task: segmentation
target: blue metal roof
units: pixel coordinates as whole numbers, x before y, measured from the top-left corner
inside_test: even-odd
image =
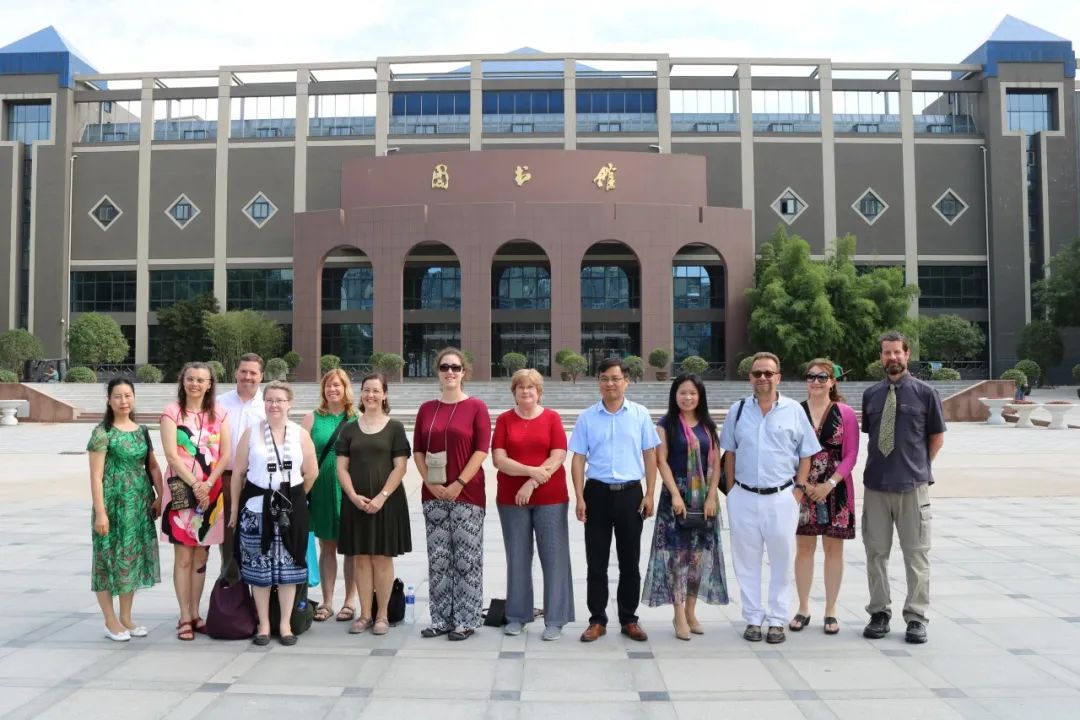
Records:
[[[1071,41],[1032,25],[1007,14],[984,43],[963,61],[967,63],[978,63],[984,66],[983,75],[995,78],[998,74],[998,64],[1003,62],[1060,63],[1065,66],[1065,77],[1073,78],[1076,74],[1076,60]]]
[[[97,70],[51,25],[32,34],[0,48],[0,75],[35,74],[58,75],[58,86],[72,88],[74,84],[73,78],[75,74],[96,74]]]

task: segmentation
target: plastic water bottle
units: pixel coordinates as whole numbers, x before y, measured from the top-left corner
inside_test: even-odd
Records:
[[[413,585],[406,585],[405,594],[405,611],[404,620],[406,624],[415,624],[415,604],[416,600],[415,595],[415,589]]]

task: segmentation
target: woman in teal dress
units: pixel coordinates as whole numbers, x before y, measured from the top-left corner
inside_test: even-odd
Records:
[[[104,618],[106,638],[119,642],[146,636],[149,631],[131,618],[134,590],[150,587],[160,581],[160,562],[154,521],[160,513],[162,478],[146,428],[133,420],[134,387],[127,379],[117,378],[109,383],[107,391],[108,402],[103,422],[93,429],[88,445],[93,513],[91,590],[95,593]],[[113,596],[120,596],[118,619],[113,603]]]
[[[321,380],[321,404],[315,411],[306,415],[301,424],[311,435],[319,462],[319,475],[309,495],[309,508],[310,526],[319,542],[319,569],[323,602],[316,608],[315,621],[325,621],[334,615],[334,597],[337,574],[337,544],[340,520],[341,492],[336,473],[336,453],[334,447],[342,423],[353,421],[357,416],[349,375],[336,367],[327,372]],[[338,621],[348,621],[354,618],[358,601],[358,592],[353,575],[353,564],[348,556],[344,563],[345,601],[336,617]]]

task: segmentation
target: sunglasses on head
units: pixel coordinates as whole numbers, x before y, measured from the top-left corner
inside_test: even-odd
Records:
[[[805,378],[806,382],[811,383],[827,383],[830,377],[827,373],[806,373]]]
[[[753,378],[758,379],[763,378],[770,379],[775,376],[779,375],[780,373],[776,371],[766,370],[755,370],[750,373]]]
[[[464,369],[462,364],[441,363],[438,367],[441,372],[450,372],[459,373]]]

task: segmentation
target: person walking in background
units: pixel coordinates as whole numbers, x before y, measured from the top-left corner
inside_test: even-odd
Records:
[[[571,469],[576,496],[576,517],[584,523],[587,569],[587,602],[590,613],[589,625],[581,636],[581,642],[593,642],[606,633],[608,598],[608,566],[611,543],[614,534],[619,567],[617,595],[618,618],[623,634],[636,641],[646,641],[648,636],[638,621],[637,610],[641,592],[639,564],[641,535],[644,519],[653,515],[653,497],[656,473],[656,449],[660,441],[647,409],[625,398],[630,369],[622,358],[607,358],[597,368],[601,401],[586,409],[576,421],[569,445],[573,453]]]
[[[706,389],[700,377],[691,373],[677,376],[671,386],[667,411],[657,425],[660,443],[657,449],[657,464],[662,484],[657,510],[652,547],[642,598],[650,608],[672,603],[674,611],[673,624],[676,638],[689,641],[692,634],[703,634],[705,630],[695,614],[698,599],[711,604],[725,604],[729,602],[720,533],[721,527],[719,506],[720,452],[716,425],[709,413]]]
[[[866,638],[880,639],[890,632],[891,599],[888,575],[888,564],[895,525],[903,555],[907,585],[903,616],[907,624],[905,638],[908,643],[925,643],[927,639],[930,569],[928,556],[931,544],[931,506],[929,487],[933,482],[931,464],[943,445],[946,428],[941,398],[933,387],[908,373],[910,352],[907,340],[900,332],[889,332],[880,337],[880,359],[887,376],[884,380],[866,389],[863,396],[862,430],[869,435],[867,463],[864,472],[862,531],[866,552],[870,601],[866,609],[871,617],[863,633]]]
[[[432,638],[447,634],[449,640],[460,641],[472,636],[481,623],[483,592],[483,528],[486,501],[485,478],[482,466],[490,448],[491,426],[488,408],[482,401],[465,393],[463,384],[469,368],[462,352],[455,348],[445,348],[436,355],[435,365],[440,385],[440,398],[423,403],[417,414],[413,440],[414,460],[423,481],[421,494],[427,538],[431,625],[421,631],[421,637]]]
[[[403,424],[389,417],[390,408],[386,378],[381,374],[372,372],[361,381],[361,415],[358,420],[345,422],[336,444],[335,463],[339,491],[345,494],[340,513],[340,529],[336,548],[345,555],[346,576],[354,578],[358,589],[359,615],[353,622],[349,632],[356,634],[371,628],[373,635],[387,634],[389,627],[388,606],[395,576],[393,558],[412,551],[408,503],[402,483],[411,451]]]
[[[126,641],[133,637],[146,637],[148,628],[136,624],[132,617],[133,596],[136,590],[148,588],[161,581],[159,554],[154,522],[160,512],[162,478],[146,426],[136,424],[134,417],[135,387],[125,378],[116,378],[108,383],[106,408],[103,421],[94,428],[87,446],[90,465],[91,494],[93,503],[93,530],[91,584],[104,617],[106,637],[114,641]],[[119,596],[119,619],[113,605],[113,596]]]
[[[790,618],[795,537],[801,500],[810,468],[810,459],[821,449],[801,404],[778,393],[781,376],[779,358],[770,352],[758,352],[753,357],[750,375],[753,395],[736,403],[728,412],[719,444],[726,452],[724,469],[730,485],[728,504],[733,564],[740,589],[743,616],[747,624],[742,638],[752,642],[762,641],[762,624],[768,624],[766,641],[775,644],[785,641],[784,627]],[[768,553],[770,577],[767,609],[761,603],[761,577],[764,551]]]
[[[321,581],[322,601],[315,611],[314,620],[321,622],[332,617],[337,573],[337,559],[342,501],[342,489],[339,483],[335,448],[338,437],[346,424],[356,419],[357,414],[351,383],[347,374],[338,367],[325,372],[320,384],[320,406],[303,418],[301,425],[311,435],[319,463],[319,475],[309,495],[309,507],[311,528],[319,542],[319,576]],[[354,619],[357,605],[357,589],[352,558],[346,553],[344,564],[345,599],[336,619],[345,622]]]
[[[173,578],[180,614],[177,630],[178,640],[193,641],[195,632],[204,632],[205,623],[200,616],[199,609],[205,578],[208,547],[223,543],[226,511],[221,478],[231,456],[231,439],[225,409],[215,402],[216,383],[210,368],[203,362],[189,362],[182,369],[179,376],[177,401],[167,406],[160,417],[161,441],[170,468],[165,488],[162,534],[173,544],[175,554]]]
[[[810,622],[809,597],[813,576],[817,537],[822,536],[825,587],[824,632],[831,635],[839,632],[836,604],[843,573],[843,557],[844,541],[855,536],[853,469],[857,461],[859,446],[859,429],[856,414],[840,394],[833,364],[829,359],[818,358],[808,363],[805,375],[808,397],[801,405],[815,430],[821,450],[812,457],[806,491],[802,498],[799,517],[795,577],[800,609],[788,625],[792,631],[801,631]]]
[[[564,464],[567,441],[560,414],[541,405],[544,384],[543,377],[535,369],[523,369],[514,373],[510,384],[516,407],[498,416],[492,443],[493,463],[498,471],[497,505],[500,517],[507,563],[506,635],[517,635],[534,618],[534,598],[532,576],[534,535],[543,575],[543,613],[545,625],[542,640],[557,640],[561,635],[562,627],[575,619],[569,546],[567,512],[569,501]]]

